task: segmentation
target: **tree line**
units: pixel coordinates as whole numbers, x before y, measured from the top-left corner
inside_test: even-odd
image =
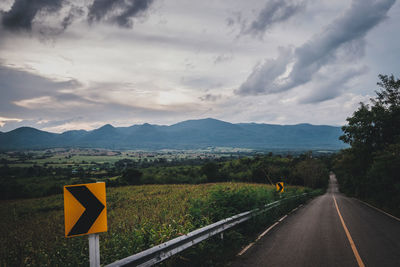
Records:
[[[129,185],[156,184],[188,184],[211,183],[231,181],[236,182],[262,183],[273,184],[280,181],[290,184],[304,186],[312,188],[323,188],[327,186],[328,180],[328,164],[330,157],[315,157],[309,152],[295,157],[269,154],[235,159],[226,158],[176,162],[156,162],[144,165],[129,159],[122,159],[107,167],[101,168],[102,172],[96,174],[82,168],[78,168],[76,173],[72,174],[70,168],[57,168],[41,166],[25,167],[10,167],[3,165],[0,169],[0,195],[2,199],[33,197],[38,197],[61,193],[63,185],[105,181],[108,187],[113,187]]]
[[[400,215],[400,81],[393,76],[379,75],[380,80],[377,84],[380,90],[375,91],[376,96],[370,99],[371,103],[367,104],[361,102],[359,108],[355,111],[351,117],[347,118],[347,125],[342,127],[344,134],[339,138],[349,144],[350,148],[341,151],[335,158],[334,163],[334,167],[340,186],[340,190],[346,194],[360,198],[391,212]]]
[[[136,185],[143,184],[169,184],[190,183],[194,184],[203,183],[208,183],[225,182],[229,181],[238,182],[261,183],[274,184],[279,181],[295,185],[299,185],[314,188],[326,188],[328,181],[328,167],[326,163],[327,159],[313,157],[312,153],[308,152],[297,157],[274,155],[268,155],[258,156],[229,160],[206,160],[200,165],[191,165],[152,167],[143,169],[133,168],[126,168],[118,179],[109,181],[110,185],[127,185],[132,184]]]

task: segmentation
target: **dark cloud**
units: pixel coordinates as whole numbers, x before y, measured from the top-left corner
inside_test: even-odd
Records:
[[[94,0],[90,6],[85,6],[85,3],[74,2],[69,0],[15,0],[9,11],[0,11],[0,16],[2,28],[10,32],[33,32],[33,28],[37,28],[37,32],[42,35],[54,35],[62,33],[66,28],[72,24],[75,19],[82,18],[86,19],[90,22],[97,21],[104,21],[116,24],[122,27],[132,27],[132,18],[143,15],[149,8],[154,0]],[[45,20],[52,16],[51,20]]]
[[[25,32],[30,34],[37,35],[44,40],[48,37],[53,37],[62,33],[72,24],[74,20],[85,15],[84,7],[75,5],[68,0],[15,0],[9,11],[0,11],[1,29],[10,32],[8,33]],[[6,31],[1,34],[6,34]]]
[[[108,13],[113,11],[116,6],[121,5],[119,4],[124,1],[119,0],[94,0],[92,4],[89,8],[88,18],[89,22],[98,21],[102,20]]]
[[[94,0],[93,4],[89,8],[88,18],[89,22],[100,21],[104,20],[113,22],[122,27],[132,27],[132,18],[138,16],[145,14],[153,2],[153,0]]]
[[[32,29],[32,23],[38,13],[46,14],[59,11],[61,9],[63,0],[15,0],[10,10],[6,12],[2,12],[2,24],[5,29],[12,31],[18,31],[22,30],[29,31]]]
[[[242,34],[250,34],[250,35],[262,37],[267,29],[271,28],[272,26],[276,24],[287,20],[305,8],[305,2],[301,1],[285,0],[270,0],[272,1],[267,1],[264,7],[260,12],[255,20],[254,20],[246,27],[242,28]],[[228,21],[232,23],[234,21]]]
[[[79,88],[81,85],[79,81],[73,79],[65,81],[56,81],[28,72],[33,70],[27,70],[6,66],[0,64],[0,93],[2,97],[0,99],[0,108],[3,108],[6,103],[22,99],[38,97],[45,95],[55,95],[59,90]]]
[[[285,53],[281,52],[277,59],[273,60],[268,60],[263,64],[256,67],[254,69],[247,79],[235,93],[243,95],[267,94],[285,91],[306,83],[310,81],[314,75],[323,67],[334,63],[347,57],[352,48],[357,47],[363,48],[364,38],[368,31],[385,19],[388,11],[396,0],[383,0],[379,1],[369,0],[354,0],[348,10],[342,15],[336,19],[320,33],[314,36],[307,42],[298,48],[294,49],[292,53]],[[358,55],[362,56],[363,52]]]
[[[331,75],[321,75],[316,79],[314,88],[307,94],[300,98],[299,103],[306,104],[311,104],[326,101],[337,97],[347,90],[349,82],[356,77],[360,76],[368,72],[368,67],[362,67],[360,68],[352,68],[343,70],[336,72],[332,72]]]
[[[293,53],[292,49],[288,48],[284,48],[280,47],[279,50],[279,56],[275,59],[270,59],[266,60],[262,63],[257,64],[253,69],[246,82],[242,84],[238,91],[236,91],[237,94],[246,95],[255,95],[265,93],[276,93],[281,85],[277,84],[275,81],[277,77],[285,72],[291,59],[293,58]]]
[[[39,98],[42,97],[49,97],[56,100],[59,98],[61,102],[63,97],[67,96],[60,91],[67,89],[72,90],[81,87],[81,85],[78,80],[56,81],[28,72],[25,70],[0,65],[0,113],[10,117],[31,116],[35,116],[36,114],[29,112],[24,108],[15,104],[17,102],[22,100]]]
[[[64,31],[68,26],[70,26],[75,19],[80,17],[84,16],[85,12],[82,7],[71,6],[71,7],[68,13],[63,19],[61,23],[61,25]]]

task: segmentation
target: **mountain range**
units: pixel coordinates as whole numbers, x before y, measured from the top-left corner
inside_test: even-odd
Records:
[[[281,125],[250,123],[239,123],[235,124],[210,118],[204,119],[183,121],[169,126],[147,124],[135,125],[128,127],[113,127],[110,123],[92,131],[74,130],[61,133],[52,133],[29,127],[21,127],[8,132],[0,132],[0,150],[40,149],[60,147],[104,148],[113,149],[146,149],[150,150],[163,149],[194,149],[210,147],[228,147],[262,149],[340,149],[347,146],[338,139],[342,132],[341,128],[332,126],[304,124],[290,125]]]

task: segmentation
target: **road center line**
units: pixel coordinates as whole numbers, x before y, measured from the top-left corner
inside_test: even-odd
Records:
[[[332,195],[334,200],[335,205],[343,227],[352,249],[356,259],[359,266],[360,267],[365,267],[365,266],[359,254],[355,244],[346,225],[340,212],[338,207],[337,202],[334,196],[335,195]]]

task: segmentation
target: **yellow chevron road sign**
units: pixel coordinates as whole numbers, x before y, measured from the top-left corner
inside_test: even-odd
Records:
[[[103,232],[107,231],[106,193],[104,181],[101,183],[96,183],[72,185],[64,186],[64,206],[65,228],[65,237],[69,237],[89,234]]]
[[[283,193],[284,191],[284,184],[283,182],[280,182],[276,183],[276,189],[278,193]]]

